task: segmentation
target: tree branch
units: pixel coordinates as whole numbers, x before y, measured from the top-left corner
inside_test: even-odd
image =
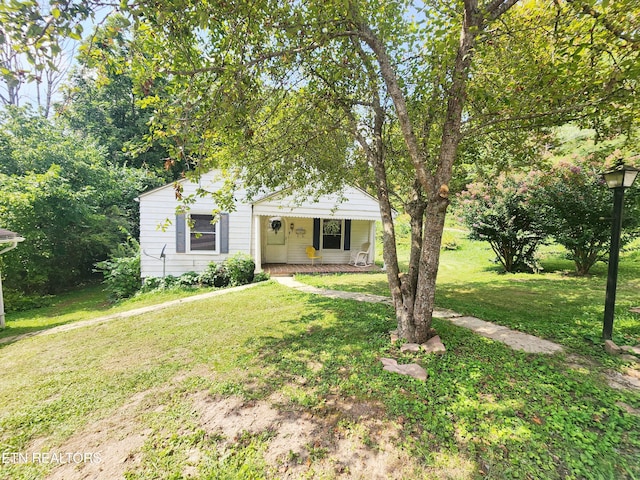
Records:
[[[567,3],[573,6],[577,10],[591,17],[596,20],[601,22],[604,27],[611,33],[617,37],[630,43],[634,50],[640,49],[640,39],[625,32],[623,29],[611,22],[603,12],[598,12],[594,7],[582,2],[578,0],[567,0]]]
[[[495,20],[502,15],[517,3],[518,0],[493,0],[486,6],[484,10],[488,15],[486,19],[487,21],[491,21]]]
[[[580,111],[585,108],[600,105],[606,98],[606,97],[579,104],[572,104],[571,107],[559,108],[542,112],[535,112],[525,115],[520,115],[496,118],[489,120],[473,128],[463,130],[463,136],[467,137],[476,135],[480,132],[485,130],[490,127],[501,124],[510,124],[521,122],[528,122],[555,116],[566,115],[571,116],[571,119],[581,118]],[[473,117],[466,125],[475,123]],[[508,127],[512,129],[512,124]]]
[[[384,45],[370,27],[360,19],[359,13],[355,11],[353,16],[358,23],[356,36],[371,48],[376,58],[389,95],[394,103],[400,126],[410,157],[416,171],[417,176],[426,191],[434,191],[433,175],[425,168],[425,160],[414,131],[405,98],[389,56]]]

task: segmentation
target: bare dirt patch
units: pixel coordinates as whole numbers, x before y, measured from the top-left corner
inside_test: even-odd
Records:
[[[314,479],[327,478],[381,480],[429,478],[463,479],[472,478],[476,467],[472,461],[456,455],[446,457],[435,454],[433,459],[435,466],[428,469],[402,447],[403,434],[401,425],[387,420],[380,406],[334,395],[326,398],[320,407],[310,410],[293,403],[281,393],[275,393],[265,400],[249,401],[237,396],[213,396],[206,390],[186,396],[200,427],[212,438],[216,439],[218,450],[230,449],[247,434],[268,434],[268,444],[263,458],[268,466],[267,478],[286,479]],[[97,454],[99,461],[70,462],[56,466],[46,478],[50,480],[122,479],[127,472],[145,469],[143,446],[159,433],[147,427],[141,419],[146,413],[164,408],[158,401],[159,394],[177,387],[181,379],[175,379],[169,384],[137,394],[110,416],[92,423],[55,448],[49,448],[54,442],[49,438],[39,439],[30,446],[29,451],[80,452]],[[187,460],[182,473],[182,478],[197,478],[199,465],[208,454],[195,447],[186,452]]]
[[[58,452],[78,454],[82,453],[86,458],[81,462],[73,461],[62,464],[55,468],[47,478],[52,480],[109,479],[123,478],[126,471],[130,469],[140,461],[139,451],[151,431],[143,429],[136,420],[137,415],[143,402],[151,392],[147,391],[136,394],[124,405],[113,414],[89,425],[83,430],[74,435],[54,450]],[[31,450],[37,451],[38,447],[34,445]]]
[[[376,405],[359,403],[353,400],[334,397],[328,398],[321,412],[314,414],[291,405],[277,393],[266,400],[248,402],[237,396],[216,398],[203,392],[193,397],[194,409],[200,413],[200,424],[209,434],[223,437],[222,443],[232,444],[246,433],[257,434],[269,431],[272,435],[264,458],[280,479],[311,478],[341,478],[384,479],[423,478],[424,471],[413,458],[400,448],[401,426],[381,419],[380,408]],[[462,466],[458,463],[440,478],[468,478],[473,468],[470,464]]]

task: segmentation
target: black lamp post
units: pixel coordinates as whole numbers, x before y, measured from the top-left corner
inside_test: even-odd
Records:
[[[604,173],[603,176],[609,188],[613,190],[614,196],[613,218],[612,225],[610,250],[606,294],[603,327],[603,339],[610,340],[612,337],[618,269],[623,206],[624,194],[625,189],[631,187],[640,171],[636,168],[620,164],[616,167]]]

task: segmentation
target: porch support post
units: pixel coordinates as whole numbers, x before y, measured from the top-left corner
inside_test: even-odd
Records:
[[[369,258],[367,259],[367,263],[374,263],[376,256],[375,248],[376,242],[376,221],[370,221],[369,234],[370,249],[369,250]]]
[[[257,273],[262,271],[261,245],[261,217],[258,215],[254,215],[254,252],[255,272]]]

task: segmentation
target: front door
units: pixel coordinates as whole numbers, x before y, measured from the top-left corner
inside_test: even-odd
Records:
[[[266,233],[265,263],[287,263],[287,241],[286,237],[287,231],[286,226],[287,224],[285,219],[279,217],[277,218],[265,218],[266,224],[263,229]]]

